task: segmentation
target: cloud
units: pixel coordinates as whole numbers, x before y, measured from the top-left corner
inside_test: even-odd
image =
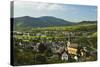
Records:
[[[61,4],[51,3],[38,2],[24,1],[15,1],[15,4],[14,2],[15,5],[14,6],[16,11],[16,9],[17,9],[21,10],[19,9],[23,10],[22,9],[27,11],[29,8],[30,12],[32,10],[36,12],[44,11],[45,12],[53,12],[57,11],[58,12],[62,12],[63,14],[63,12],[67,13],[71,12],[69,13],[77,13],[78,12],[77,8],[73,8],[72,6],[67,6],[69,5],[66,6]]]
[[[50,3],[45,3],[37,2],[33,2],[27,1],[29,2],[25,1],[15,1],[14,4],[15,9],[16,7],[21,8],[31,8],[37,10],[50,10],[48,11],[56,10],[62,8],[62,6],[58,4]]]
[[[61,6],[56,4],[52,4],[43,3],[39,4],[38,3],[37,9],[42,10],[56,10],[60,8],[61,8]]]
[[[46,15],[59,17],[63,16],[67,17],[68,15],[73,14],[73,15],[77,13],[78,12],[77,8],[73,8],[73,6],[66,5],[62,4],[50,3],[38,2],[24,1],[15,1],[14,4],[14,15],[17,16],[24,16],[25,15],[37,17],[42,16],[46,16]]]

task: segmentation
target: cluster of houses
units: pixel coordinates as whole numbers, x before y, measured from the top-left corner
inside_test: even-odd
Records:
[[[55,37],[55,36],[66,36],[67,37],[67,36],[71,36],[72,37],[86,36],[87,37],[91,32],[84,32],[84,31],[81,31],[79,32],[79,31],[76,31],[76,32],[67,32],[67,31],[60,31],[60,32],[59,31],[19,32],[17,31],[12,32],[16,35],[22,35],[22,36],[54,36]],[[59,33],[58,33],[59,32]]]
[[[76,61],[83,61],[80,59],[84,56],[86,55],[87,50],[83,49],[84,48],[78,49],[78,44],[76,43],[71,43],[69,40],[67,44],[67,45],[63,50],[61,53],[61,59],[64,60],[68,61],[70,58],[75,60]],[[79,53],[77,52],[80,51]],[[82,50],[83,50],[83,51],[82,52]],[[81,57],[81,58],[80,58],[80,57]]]
[[[64,41],[51,42],[53,41],[46,42],[41,42],[46,46],[48,47],[46,48],[50,48],[54,54],[55,54],[59,55],[61,60],[69,61],[70,59],[74,59],[76,61],[84,61],[86,56],[88,52],[89,51],[85,48],[87,47],[83,47],[79,48],[79,44],[74,42],[70,42],[72,41],[69,39],[67,40],[66,39],[66,42]],[[18,45],[24,48],[28,48],[33,50],[37,52],[39,51],[38,48],[38,47],[40,44],[40,42],[34,42],[35,39],[33,39],[33,42],[30,42],[26,40],[27,41],[23,40],[25,41],[21,40],[18,42]],[[26,36],[30,36],[30,33],[26,33],[16,32],[17,31],[13,32],[17,34],[16,35]],[[75,33],[69,32],[71,33],[67,33],[63,32],[64,34],[68,34],[68,37],[71,38],[69,36],[75,36],[76,32]],[[45,34],[42,35],[41,33],[37,33],[36,36],[46,36],[46,34],[44,35]],[[82,33],[86,36],[88,34]],[[80,32],[77,32],[78,35]]]

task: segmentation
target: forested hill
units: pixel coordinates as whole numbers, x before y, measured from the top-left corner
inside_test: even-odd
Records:
[[[44,27],[53,26],[57,26],[70,25],[74,23],[67,21],[66,21],[62,19],[54,17],[48,16],[44,16],[36,18],[27,16],[23,16],[23,17],[12,18],[14,19],[14,23],[15,27]]]
[[[22,16],[24,17],[11,18],[12,22],[10,23],[13,23],[14,27],[13,25],[15,31],[16,30],[21,30],[25,29],[23,30],[27,29],[25,30],[39,27],[48,27],[61,26],[67,26],[71,25],[84,24],[89,24],[98,23],[95,21],[84,21],[77,23],[72,22],[64,20],[64,19],[54,17],[50,16],[44,16],[36,18],[34,17],[26,16]]]

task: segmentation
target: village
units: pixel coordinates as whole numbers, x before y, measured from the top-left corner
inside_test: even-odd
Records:
[[[21,32],[15,31],[14,30],[13,35],[14,33],[13,38],[14,41],[13,42],[15,46],[16,48],[17,46],[17,50],[18,48],[20,52],[24,52],[23,48],[24,49],[28,49],[32,51],[33,51],[37,52],[34,54],[39,53],[44,56],[45,51],[47,55],[46,57],[48,60],[48,61],[52,59],[52,62],[54,58],[54,60],[56,61],[50,63],[55,63],[57,63],[55,62],[59,63],[58,60],[60,60],[60,62],[79,62],[90,61],[90,59],[94,56],[96,56],[96,51],[92,51],[88,50],[88,47],[87,46],[83,44],[78,42],[80,38],[85,37],[88,39],[89,38],[90,38],[89,34],[93,33],[91,32],[74,32],[58,31],[43,31],[27,32]],[[35,62],[36,64],[36,60],[35,58]],[[57,60],[55,60],[56,57]],[[40,63],[43,61],[39,62]]]

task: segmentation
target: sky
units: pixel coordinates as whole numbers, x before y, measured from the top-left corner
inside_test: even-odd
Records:
[[[66,4],[62,4],[50,3],[38,2],[24,1],[14,1],[14,17],[18,17],[27,16],[35,17],[38,18],[36,17],[47,16],[52,16],[63,19],[69,21],[73,22],[88,21],[96,21],[97,19],[97,7],[95,6],[79,5]]]

